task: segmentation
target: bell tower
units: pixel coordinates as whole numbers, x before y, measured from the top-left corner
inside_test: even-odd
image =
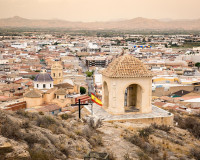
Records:
[[[63,67],[61,63],[61,61],[56,60],[52,66],[51,67],[51,77],[52,77],[54,81],[54,85],[58,84],[63,82]]]

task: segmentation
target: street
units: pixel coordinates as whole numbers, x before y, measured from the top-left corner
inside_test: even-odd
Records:
[[[95,93],[94,90],[94,88],[93,77],[86,77],[86,83],[88,84],[88,92],[89,96],[91,93]],[[79,60],[79,66],[82,67],[82,71],[85,73],[88,69],[86,65],[85,65],[83,61]],[[86,76],[86,74],[84,75]]]

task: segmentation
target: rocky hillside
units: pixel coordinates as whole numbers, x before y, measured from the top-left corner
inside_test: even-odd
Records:
[[[101,133],[96,130],[95,126],[89,123],[85,123],[81,122],[74,117],[70,119],[67,115],[62,116],[63,120],[58,117],[56,118],[51,116],[41,115],[33,113],[27,113],[23,111],[16,112],[16,113],[0,111],[0,160],[30,159],[33,160],[51,160],[58,159],[62,160],[71,159],[82,159],[90,151],[98,146],[102,145],[101,137]]]
[[[86,117],[87,113],[83,109],[83,121],[78,120],[75,115],[64,115],[60,117],[54,117],[46,115],[34,113],[28,113],[23,111],[11,112],[0,111],[0,160],[16,160],[20,159],[27,160],[74,160],[83,159],[90,151],[105,152],[109,154],[109,160],[189,160],[200,160],[200,116],[182,115],[179,114],[175,115],[175,126],[170,127],[170,126],[151,124],[153,125],[139,124],[141,123],[136,124],[129,122],[114,122],[112,123],[97,121],[91,117]]]
[[[112,29],[119,30],[149,30],[200,30],[200,19],[194,20],[174,20],[164,21],[153,19],[141,18],[141,17],[128,20],[115,21],[105,22],[74,22],[62,20],[49,20],[31,19],[27,19],[16,16],[15,17],[4,19],[0,19],[0,27],[18,27],[39,28],[65,28],[77,30],[77,29],[94,30],[114,30]]]

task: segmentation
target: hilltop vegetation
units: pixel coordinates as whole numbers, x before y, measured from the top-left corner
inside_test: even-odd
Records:
[[[101,137],[101,133],[98,132],[95,127],[87,123],[83,123],[78,120],[74,117],[70,119],[70,117],[63,116],[65,120],[63,120],[59,117],[54,117],[45,115],[41,115],[36,113],[28,113],[23,111],[19,111],[15,113],[7,112],[0,111],[0,143],[1,141],[0,150],[0,159],[27,159],[38,160],[71,159],[79,158],[82,159],[90,150],[94,149],[98,146],[102,146]]]
[[[36,113],[29,113],[22,111],[12,112],[0,111],[0,160],[16,160],[20,159],[29,160],[51,160],[58,159],[63,160],[67,159],[72,160],[77,159],[83,159],[90,151],[105,152],[109,154],[110,160],[146,160],[150,159],[157,160],[170,160],[174,159],[185,160],[193,159],[200,160],[200,126],[200,121],[199,116],[183,115],[179,114],[175,115],[175,126],[158,125],[154,124],[150,125],[144,124],[136,124],[129,122],[104,122],[98,121],[94,124],[94,119],[90,118],[85,118],[81,121],[74,115],[65,115],[56,117]],[[83,110],[83,116],[87,113]]]

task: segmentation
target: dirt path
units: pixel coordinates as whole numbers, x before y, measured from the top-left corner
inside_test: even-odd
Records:
[[[124,139],[121,135],[122,131],[125,129],[121,127],[121,126],[116,123],[110,124],[112,123],[104,123],[104,125],[98,130],[105,134],[102,136],[105,151],[109,152],[108,151],[113,153],[114,157],[116,157],[117,160],[124,160],[124,155],[126,155],[128,153],[130,157],[136,160],[138,160],[137,151],[138,151],[138,147],[125,140]]]

